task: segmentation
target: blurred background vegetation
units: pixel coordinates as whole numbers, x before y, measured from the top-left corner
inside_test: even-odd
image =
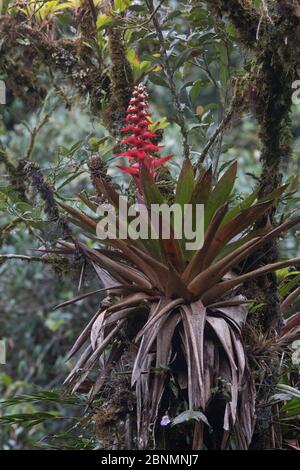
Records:
[[[61,235],[62,226],[45,213],[45,198],[31,181],[24,198],[13,183],[5,165],[0,161],[0,254],[0,298],[0,338],[6,339],[8,364],[0,366],[0,398],[6,405],[1,408],[0,449],[61,448],[95,448],[94,409],[86,411],[84,390],[71,398],[61,385],[70,368],[64,357],[84,323],[97,308],[99,297],[91,297],[63,309],[53,310],[56,305],[81,293],[99,288],[99,280],[94,278],[80,256],[67,262],[53,257],[50,262],[35,261],[39,248],[53,246]],[[182,140],[179,115],[183,115],[193,163],[197,161],[204,147],[226,116],[236,81],[244,74],[250,60],[246,52],[240,48],[235,27],[207,10],[206,2],[173,0],[156,3],[163,32],[163,45],[151,21],[150,2],[135,0],[118,0],[107,10],[109,2],[95,2],[97,16],[95,34],[88,37],[85,28],[93,16],[86,1],[66,2],[0,2],[3,23],[10,17],[51,38],[82,41],[95,57],[100,51],[102,64],[101,75],[109,74],[110,61],[107,28],[121,29],[125,41],[127,57],[136,81],[147,83],[154,120],[160,120],[157,125],[164,133],[165,153],[175,155],[169,169],[176,178],[183,158]],[[73,195],[92,189],[86,160],[99,152],[110,168],[109,172],[117,185],[125,189],[128,184],[114,167],[118,136],[94,109],[88,89],[81,93],[63,70],[37,56],[32,63],[26,61],[27,47],[39,47],[23,35],[7,40],[7,33],[0,28],[0,77],[7,85],[7,104],[0,106],[0,146],[14,166],[25,158],[36,164],[54,191],[57,200],[80,204]],[[208,151],[204,166],[212,166],[218,174],[234,160],[238,161],[237,199],[254,189],[261,171],[259,140],[250,102],[243,112],[236,114]],[[289,181],[300,172],[300,106],[292,106],[293,160],[284,161],[282,169],[284,181]],[[299,244],[295,233],[281,242],[281,254],[284,258],[300,256]],[[286,215],[298,210],[299,192],[281,206],[280,211]],[[172,70],[176,94],[181,110],[176,109],[163,54],[164,46],[167,53],[167,65]],[[27,256],[33,260],[6,259],[9,254]],[[7,59],[6,48],[12,40],[15,51]],[[35,75],[38,85],[26,82],[31,72]],[[108,106],[104,89],[99,97]],[[12,75],[12,68],[18,75],[19,84]]]

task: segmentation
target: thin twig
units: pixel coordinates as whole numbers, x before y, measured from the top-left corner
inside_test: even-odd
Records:
[[[48,258],[47,257],[35,256],[19,255],[15,254],[6,254],[4,255],[0,255],[0,265],[3,261],[4,262],[7,260],[19,260],[31,262],[32,261],[37,261],[50,264],[53,262]]]
[[[54,345],[57,342],[61,339],[62,333],[61,331],[57,331],[59,332],[51,338],[47,343],[44,348],[42,352],[39,356],[34,364],[32,364],[24,380],[24,382],[28,383],[32,378],[43,362],[48,353]]]
[[[1,227],[0,228],[0,245],[7,239],[10,234],[17,226],[21,221],[22,223],[22,219],[21,217],[17,217],[9,223]]]
[[[157,6],[153,11],[148,19],[144,22],[139,25],[139,27],[142,27],[151,22],[158,11],[164,2],[166,0],[161,0]]]
[[[58,106],[60,104],[57,102],[44,116],[34,127],[34,128],[30,130],[30,140],[28,148],[26,155],[26,160],[30,160],[34,147],[37,135],[42,128],[47,124],[52,114]]]
[[[98,13],[95,5],[93,0],[88,0],[88,3],[92,14],[94,25],[94,29],[95,43],[97,51],[98,57],[98,62],[100,66],[103,62],[103,60],[101,48],[98,41],[97,34],[98,34],[97,27],[97,23]],[[100,6],[105,7],[106,5],[105,3]]]
[[[201,153],[195,168],[197,169],[201,166],[205,159],[209,151],[219,136],[221,134],[222,134],[232,118],[233,114],[233,112],[231,109],[225,116],[218,127],[210,138],[209,140],[203,149]]]
[[[146,2],[148,9],[151,14],[151,18],[156,31],[157,35],[160,45],[161,55],[164,62],[164,69],[167,76],[176,111],[178,123],[180,127],[183,140],[184,156],[188,160],[190,156],[190,148],[188,142],[188,133],[183,114],[179,97],[177,91],[173,76],[174,76],[168,56],[164,38],[157,15],[157,11],[163,2],[161,2],[155,9],[153,5],[153,0],[147,0]]]
[[[88,1],[90,8],[93,18],[95,24],[96,26],[97,20],[97,13],[95,5],[93,1],[94,0],[88,0]]]

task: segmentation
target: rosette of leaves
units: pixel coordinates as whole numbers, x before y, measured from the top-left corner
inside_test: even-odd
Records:
[[[191,204],[193,214],[196,204],[203,204],[205,233],[203,246],[193,252],[185,250],[185,239],[179,240],[174,237],[174,228],[171,223],[169,239],[111,239],[97,242],[96,227],[99,219],[69,206],[64,206],[70,217],[94,243],[94,248],[78,241],[77,246],[63,241],[57,251],[65,254],[72,253],[79,247],[92,265],[112,299],[111,305],[102,305],[80,335],[69,354],[69,359],[77,354],[77,361],[66,381],[76,391],[94,370],[98,377],[91,387],[90,394],[91,399],[100,392],[124,352],[130,352],[132,358],[131,383],[135,389],[137,405],[137,446],[141,449],[151,445],[151,429],[165,413],[164,399],[171,376],[177,385],[186,409],[201,418],[194,420],[192,449],[202,449],[209,422],[218,438],[217,447],[227,449],[229,438],[234,439],[236,448],[247,449],[251,442],[255,421],[255,388],[244,347],[242,331],[247,319],[247,302],[240,292],[244,282],[287,266],[300,264],[300,258],[281,261],[244,272],[242,267],[245,260],[268,242],[277,238],[300,221],[300,217],[285,221],[275,228],[253,229],[257,220],[271,208],[288,188],[284,186],[258,201],[255,191],[237,205],[232,204],[237,167],[236,162],[230,166],[217,183],[213,185],[212,172],[203,168],[196,177],[191,162],[185,161],[178,179],[175,200],[179,205]],[[166,203],[148,169],[142,165],[140,173],[140,187],[149,218],[151,205]],[[119,195],[110,183],[99,177],[94,182],[99,192],[118,210]],[[226,385],[226,393],[216,396],[221,383]],[[90,209],[97,210],[88,199],[83,199]],[[123,342],[125,331],[128,340]]]

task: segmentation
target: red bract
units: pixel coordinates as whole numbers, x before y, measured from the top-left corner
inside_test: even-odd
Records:
[[[172,156],[161,158],[151,155],[164,147],[155,144],[150,140],[158,135],[149,130],[150,122],[147,118],[149,117],[147,100],[148,96],[145,88],[142,84],[134,87],[131,100],[126,111],[127,116],[123,119],[126,124],[119,132],[130,134],[120,141],[120,145],[126,145],[130,148],[117,156],[127,157],[132,164],[130,167],[118,166],[124,173],[133,175],[137,185],[140,190],[140,167],[141,161],[147,167],[151,175],[155,178],[157,174],[156,169],[170,160]]]

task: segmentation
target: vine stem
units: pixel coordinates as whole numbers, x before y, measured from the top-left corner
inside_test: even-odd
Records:
[[[217,139],[223,132],[224,131],[231,120],[233,115],[233,111],[231,109],[225,116],[219,125],[206,144],[202,151],[197,163],[195,167],[198,170],[204,161],[209,151]]]

